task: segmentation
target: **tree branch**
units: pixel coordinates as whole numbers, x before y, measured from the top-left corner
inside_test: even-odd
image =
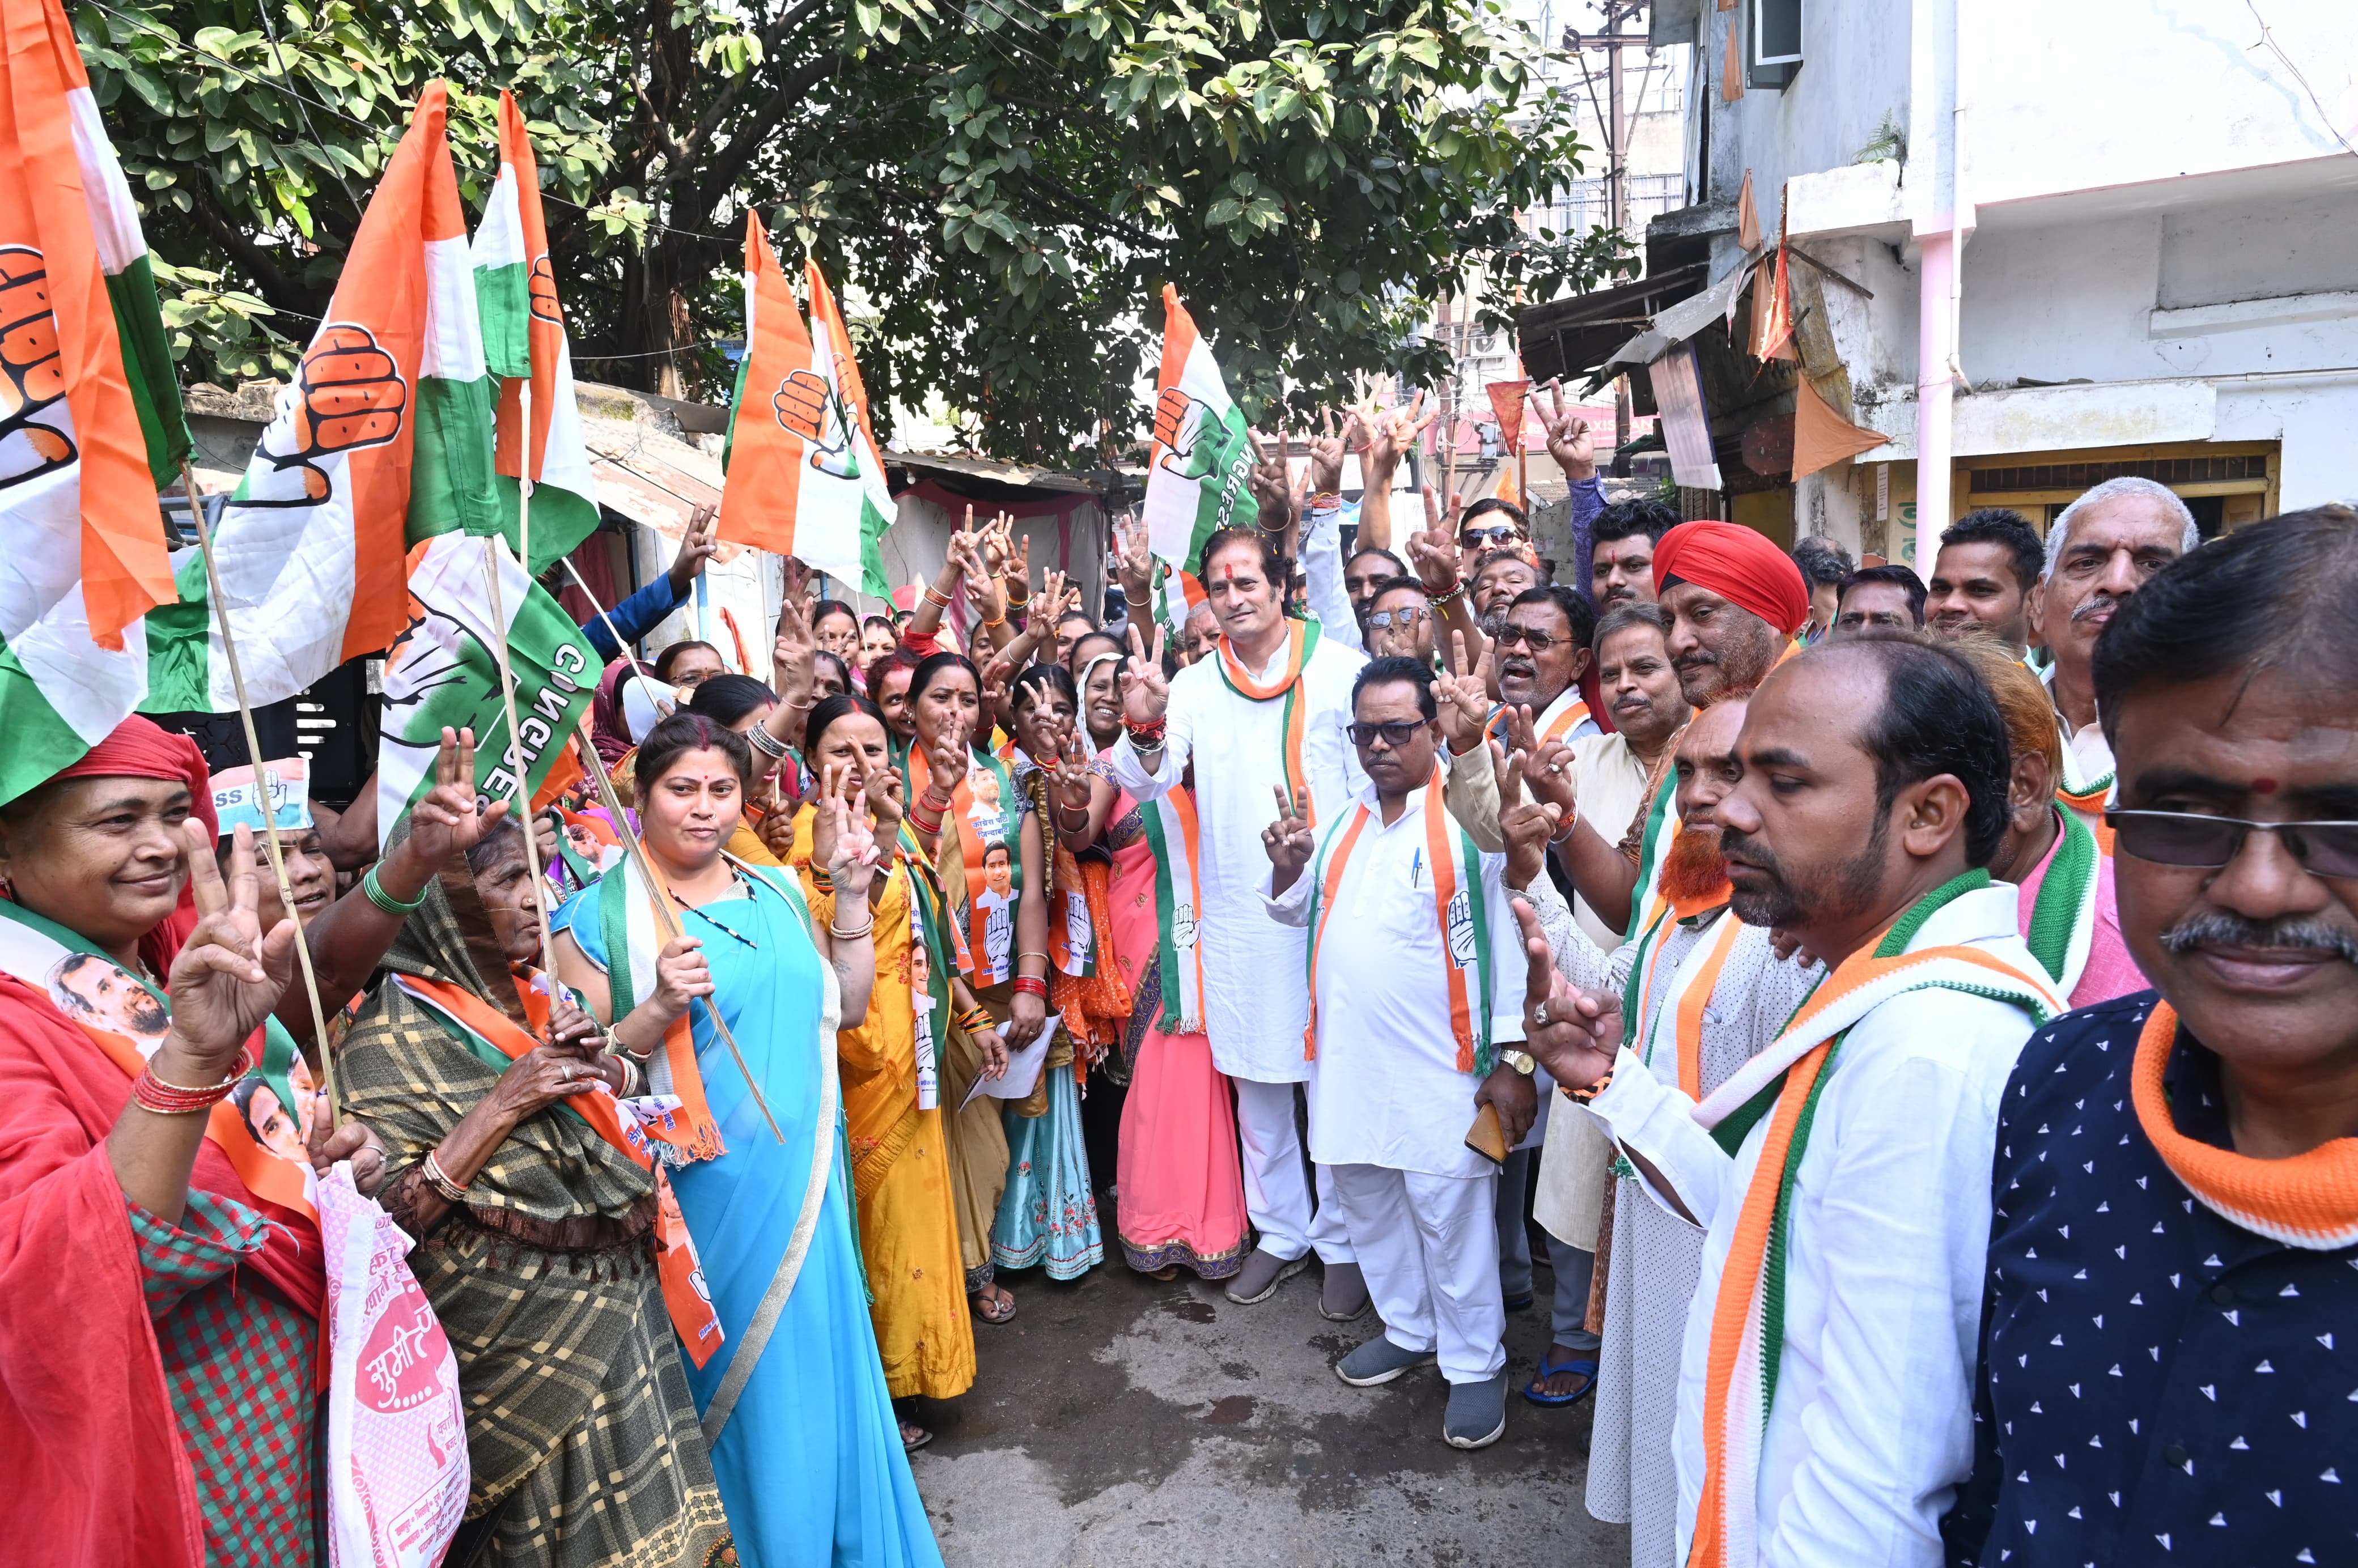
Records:
[[[262,295],[273,307],[306,315],[316,314],[317,296],[274,260],[271,253],[246,236],[221,208],[218,194],[210,177],[193,184],[192,215],[238,266],[254,279]]]

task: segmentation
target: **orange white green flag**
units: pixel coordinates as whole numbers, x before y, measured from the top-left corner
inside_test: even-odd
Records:
[[[1152,554],[1160,560],[1199,572],[1203,546],[1215,531],[1234,524],[1240,512],[1249,522],[1258,508],[1246,489],[1252,460],[1247,421],[1228,392],[1220,371],[1173,286],[1164,286],[1164,335],[1153,430],[1154,439],[1143,507]]]
[[[191,449],[135,202],[97,110],[69,23],[54,0],[0,0],[0,730],[10,741],[0,764],[0,800],[11,799],[77,759],[134,710],[146,687],[144,614],[175,596],[157,495]]]
[[[236,703],[222,648],[221,619],[233,631],[249,696],[257,704],[291,697],[350,658],[384,650],[406,624],[405,557],[411,540],[446,532],[492,533],[496,526],[491,481],[491,409],[463,210],[445,134],[447,89],[427,82],[354,236],[328,311],[214,531],[224,602],[212,604],[201,562],[189,550],[178,557],[179,602],[151,614],[148,711],[232,710]]]
[[[534,484],[529,515],[534,573],[539,572],[571,552],[596,526],[599,516],[596,490],[577,406],[568,340],[550,259],[535,155],[524,119],[510,92],[502,92],[500,106],[500,170],[472,241],[471,257],[487,370],[497,381],[496,480],[500,530],[513,550],[519,546],[520,483],[527,448],[522,393],[529,385],[531,427],[528,444]]]
[[[747,344],[724,460],[727,471],[718,530],[720,538],[796,558],[878,599],[891,593],[880,554],[881,537],[894,517],[893,504],[871,429],[868,409],[841,318],[815,267],[811,271],[817,339],[806,330],[798,304],[756,214],[748,212],[745,259]]]

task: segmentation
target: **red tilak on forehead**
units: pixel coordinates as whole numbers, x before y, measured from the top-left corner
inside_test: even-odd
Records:
[[[2273,793],[2278,788],[2278,782],[2267,776],[2253,779],[2251,787],[2257,793],[2265,795]]]
[[[1223,577],[1226,580],[1233,581],[1237,576],[1233,562],[1224,563]]]

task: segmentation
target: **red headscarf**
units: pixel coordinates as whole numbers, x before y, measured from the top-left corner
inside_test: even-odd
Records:
[[[1810,606],[1808,589],[1799,570],[1789,557],[1766,537],[1749,528],[1725,521],[1701,520],[1682,524],[1667,532],[1654,547],[1653,565],[1658,595],[1672,576],[1690,582],[1757,616],[1787,636],[1798,632],[1807,619]]]
[[[168,731],[146,718],[133,714],[76,762],[55,774],[56,779],[110,776],[186,782],[191,793],[191,814],[204,824],[209,840],[218,837],[218,820],[212,799],[209,770],[198,744],[188,736]],[[157,975],[164,975],[196,923],[192,889],[185,885],[174,912],[141,942],[141,955]]]

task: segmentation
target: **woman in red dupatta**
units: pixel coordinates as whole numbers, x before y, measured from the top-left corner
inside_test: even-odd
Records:
[[[319,1319],[324,1292],[320,1242],[298,1168],[260,1151],[225,1098],[191,1110],[158,1111],[132,1097],[142,1067],[165,1087],[140,1091],[159,1104],[243,1074],[239,1062],[288,982],[295,925],[260,932],[251,855],[241,842],[227,886],[216,864],[210,779],[195,744],[134,717],[68,770],[0,811],[0,1447],[17,1467],[0,1504],[0,1536],[45,1563],[184,1565],[313,1561],[312,1460]],[[351,1156],[363,1146],[362,1130],[350,1127],[314,1152],[314,1161]]]

